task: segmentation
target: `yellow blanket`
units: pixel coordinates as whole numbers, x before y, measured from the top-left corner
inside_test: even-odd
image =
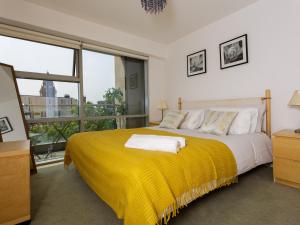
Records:
[[[124,225],[153,225],[168,221],[171,216],[175,216],[178,212],[178,209],[186,205],[190,202],[214,189],[234,182],[237,174],[237,166],[233,155],[229,148],[224,144],[215,140],[195,138],[186,136],[187,146],[177,154],[130,149],[125,148],[124,145],[128,138],[133,134],[148,134],[178,136],[172,133],[143,128],[134,129],[80,133],[73,135],[68,142],[65,155],[65,165],[69,165],[73,161],[77,169],[83,178],[87,183],[97,194],[102,199],[112,208],[120,219],[124,218]]]

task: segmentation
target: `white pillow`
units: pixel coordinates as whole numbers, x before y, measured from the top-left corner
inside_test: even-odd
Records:
[[[181,125],[180,126],[181,129],[192,129],[190,130],[198,129],[202,124],[204,120],[204,109],[199,109],[197,110],[184,110],[182,111],[187,112],[187,114],[184,119]]]
[[[238,112],[238,114],[232,123],[230,128],[229,130],[229,134],[243,134],[254,133],[256,129],[258,121],[258,109],[254,107],[246,107],[240,106],[242,107],[219,107],[211,108],[211,110],[217,111],[234,112]],[[249,118],[249,114],[250,116],[250,121]]]
[[[230,129],[229,130],[229,134],[246,134],[250,133],[251,123],[251,114],[253,114],[249,111],[245,110],[246,111],[242,111],[238,112],[238,114],[231,125]]]
[[[183,120],[186,114],[186,112],[184,112],[177,110],[168,110],[168,111],[164,117],[162,122],[160,123],[159,127],[163,128],[176,129],[177,129]]]

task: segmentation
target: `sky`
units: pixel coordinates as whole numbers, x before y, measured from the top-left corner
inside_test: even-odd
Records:
[[[16,71],[22,71],[44,73],[48,72],[51,74],[68,75],[72,75],[73,59],[73,50],[65,48],[48,45],[2,36],[0,36],[0,62],[3,63],[13,65]],[[107,89],[115,86],[115,65],[114,56],[85,50],[83,52],[83,78],[84,96],[86,96],[87,100],[96,104],[98,100],[103,100],[102,97]],[[18,85],[21,95],[39,95],[39,90],[43,81],[20,79],[18,79]],[[78,85],[74,83],[54,82],[54,84],[57,90],[57,96],[62,98],[65,94],[69,94],[72,97],[78,99]]]

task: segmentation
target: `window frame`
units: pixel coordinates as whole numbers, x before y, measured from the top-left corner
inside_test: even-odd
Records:
[[[78,117],[66,117],[48,118],[32,119],[26,120],[28,124],[43,124],[59,122],[79,121],[79,133],[84,131],[84,125],[86,121],[98,120],[113,119],[120,120],[128,118],[145,118],[147,126],[149,121],[149,116],[148,73],[148,63],[149,58],[145,56],[110,48],[81,41],[63,38],[63,37],[56,36],[34,31],[2,24],[0,24],[0,35],[8,37],[40,43],[72,49],[74,50],[73,63],[73,67],[71,76],[33,72],[23,71],[16,71],[16,78],[36,80],[48,80],[61,82],[76,83],[78,84],[79,94],[78,98],[79,104],[79,110]],[[106,54],[129,57],[144,60],[145,78],[145,114],[129,115],[101,116],[86,116],[84,112],[85,102],[84,104],[83,85],[84,87],[83,78],[83,72],[82,51],[87,50],[99,52]]]

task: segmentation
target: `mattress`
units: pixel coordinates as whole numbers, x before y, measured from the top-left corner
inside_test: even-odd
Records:
[[[238,135],[233,135],[221,136],[206,134],[201,133],[196,130],[182,129],[170,129],[155,127],[149,127],[149,129],[161,130],[171,132],[182,135],[212,139],[220,141],[227,145],[232,152],[236,160],[237,165],[238,175],[242,174],[260,165],[272,162],[272,147],[271,140],[266,134],[262,133],[257,133]]]

